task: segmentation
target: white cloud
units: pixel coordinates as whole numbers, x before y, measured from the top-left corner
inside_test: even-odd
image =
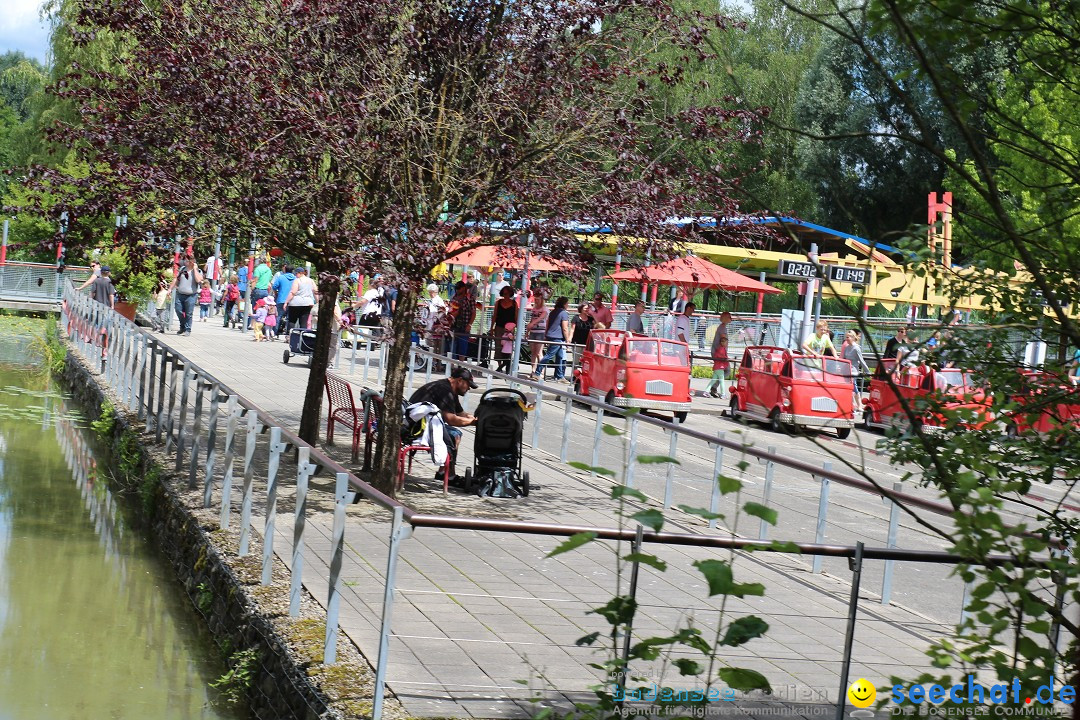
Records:
[[[40,8],[42,4],[41,0],[5,0],[0,5],[0,29],[8,31],[39,25],[39,18]]]
[[[48,44],[48,27],[40,19],[40,8],[43,0],[0,0],[0,53],[18,50],[41,61],[46,59]]]

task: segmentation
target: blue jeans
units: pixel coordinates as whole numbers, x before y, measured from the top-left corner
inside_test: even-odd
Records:
[[[537,374],[542,375],[544,370],[544,366],[553,360],[555,361],[555,380],[563,380],[565,376],[564,362],[565,354],[565,346],[560,343],[549,342],[548,347],[545,354],[538,364],[537,370]]]
[[[175,296],[174,307],[179,320],[179,326],[182,331],[190,333],[197,300],[197,294],[184,294],[177,292]]]

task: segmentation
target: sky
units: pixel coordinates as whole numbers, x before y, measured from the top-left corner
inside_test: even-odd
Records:
[[[45,64],[48,48],[48,27],[39,18],[39,9],[43,0],[0,0],[0,53],[17,50]]]

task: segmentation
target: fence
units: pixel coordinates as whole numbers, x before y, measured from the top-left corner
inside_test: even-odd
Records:
[[[65,273],[58,273],[54,265],[37,263],[15,262],[10,261],[0,265],[0,300],[51,303],[60,303],[64,280],[69,276],[89,276],[89,267],[68,266]]]
[[[423,592],[401,586],[402,556],[406,541],[420,527],[464,543],[487,537],[512,538],[544,536],[550,541],[588,531],[601,541],[655,545],[659,551],[754,550],[813,556],[815,572],[825,557],[850,560],[851,586],[845,618],[830,618],[843,623],[844,638],[837,709],[840,718],[849,673],[865,562],[883,560],[882,603],[888,603],[896,561],[950,565],[965,561],[961,557],[933,550],[901,549],[896,546],[901,503],[943,515],[952,514],[948,506],[897,490],[883,490],[863,480],[789,458],[771,448],[763,451],[726,438],[723,433],[710,435],[635,414],[626,419],[625,447],[614,446],[604,427],[617,408],[534,383],[486,371],[487,387],[497,379],[532,389],[537,395],[530,444],[567,460],[584,444],[592,467],[609,457],[623,458],[623,483],[663,498],[664,507],[704,500],[712,514],[725,509],[716,478],[749,457],[764,465],[761,504],[776,505],[772,481],[776,466],[809,476],[819,487],[814,542],[772,546],[764,521],[753,539],[713,533],[715,519],[699,532],[657,532],[621,527],[502,520],[418,512],[376,490],[318,448],[312,446],[201,367],[109,309],[76,292],[69,283],[64,287],[62,320],[73,348],[90,361],[102,361],[102,379],[174,461],[174,470],[187,475],[189,488],[201,490],[205,508],[217,504],[220,528],[230,528],[239,516],[239,556],[253,552],[255,518],[262,507],[262,582],[269,585],[279,517],[278,499],[291,492],[295,505],[290,553],[283,558],[290,568],[290,615],[298,615],[306,569],[313,556],[307,545],[321,540],[309,519],[310,483],[317,472],[334,474],[332,531],[326,545],[327,586],[316,588],[309,572],[308,585],[314,595],[326,597],[325,663],[335,663],[348,526],[350,548],[378,545],[371,532],[382,523],[346,524],[346,509],[356,493],[390,516],[383,574],[368,559],[358,564],[382,597],[362,597],[363,604],[382,617],[372,623],[377,645],[373,718],[382,718],[388,670],[393,666],[391,639],[404,646],[416,636],[393,632],[395,606],[406,612],[416,605],[401,605],[401,596],[424,592],[447,595],[446,587]],[[885,547],[826,544],[832,483],[886,498],[889,508]],[[638,464],[640,446],[661,435],[667,438],[667,455],[681,458],[679,467]],[[449,371],[456,361],[413,348],[408,380],[411,385],[422,357],[425,378],[432,378],[436,359]],[[588,433],[573,412],[574,401],[594,409]],[[546,395],[559,399],[563,411],[551,419],[543,401]],[[264,477],[256,477],[256,457],[267,464]],[[294,482],[284,482],[286,465],[294,474]],[[550,427],[561,428],[561,433],[544,433]],[[539,598],[549,604],[559,598]],[[378,362],[380,380],[384,363]]]

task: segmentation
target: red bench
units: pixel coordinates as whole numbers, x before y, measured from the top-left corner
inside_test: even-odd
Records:
[[[324,383],[328,399],[326,444],[333,444],[335,424],[340,424],[352,430],[352,461],[357,463],[360,439],[367,426],[367,419],[362,407],[358,408],[355,404],[354,398],[350,384],[342,378],[327,371]]]

